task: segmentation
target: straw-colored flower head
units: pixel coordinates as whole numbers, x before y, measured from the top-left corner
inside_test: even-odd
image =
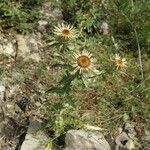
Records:
[[[63,24],[58,24],[58,27],[55,26],[54,32],[55,34],[63,39],[67,40],[75,37],[76,35],[76,33],[74,29],[73,30],[73,26],[69,25],[66,25],[62,23]]]
[[[97,71],[98,73],[98,70],[96,70],[95,65],[95,60],[96,59],[92,58],[92,54],[87,52],[81,52],[83,53],[74,54],[74,62],[73,67],[76,69],[73,71],[77,72],[78,70],[80,74],[81,73],[88,71],[96,72]]]
[[[127,66],[127,62],[126,59],[121,57],[117,54],[116,53],[115,60],[116,61],[114,61],[117,68],[117,69],[121,69]]]

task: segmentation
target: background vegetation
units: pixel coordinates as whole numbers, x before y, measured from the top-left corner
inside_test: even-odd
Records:
[[[69,128],[79,128],[88,123],[97,126],[107,129],[103,132],[115,134],[116,129],[126,121],[131,121],[135,123],[138,134],[141,135],[150,129],[150,75],[150,15],[150,0],[114,0],[110,1],[104,0],[60,0],[56,5],[61,2],[60,9],[62,10],[63,20],[48,20],[50,28],[47,31],[43,36],[43,40],[48,44],[48,51],[43,53],[43,60],[37,64],[32,64],[29,69],[27,64],[23,62],[15,66],[18,72],[24,72],[23,79],[17,82],[21,87],[23,92],[31,97],[33,106],[35,101],[38,101],[38,95],[36,95],[32,92],[25,89],[25,85],[23,84],[26,78],[32,79],[33,76],[35,80],[31,80],[31,84],[36,85],[37,92],[39,90],[41,85],[46,92],[49,88],[49,94],[46,93],[44,96],[47,100],[42,107],[46,108],[46,123],[45,128],[51,131],[55,131],[54,139],[65,133]],[[0,27],[1,31],[9,30],[23,34],[28,34],[37,30],[37,21],[41,18],[40,11],[42,5],[45,0],[35,0],[31,1],[27,0],[0,0]],[[70,71],[68,67],[70,65],[69,60],[72,50],[80,49],[92,52],[97,60],[98,68],[102,73],[101,75],[97,76],[90,82],[85,83],[88,79],[84,78],[82,81],[79,77],[72,81],[68,80],[70,76],[68,72]],[[65,44],[58,41],[53,32],[53,26],[63,21],[74,26],[79,34],[78,38]],[[118,53],[126,59],[128,63],[126,68],[123,71],[117,70],[112,61],[116,53]],[[108,34],[104,35],[101,27],[104,22],[108,24]],[[94,114],[92,120],[85,120],[81,117],[86,113]],[[58,89],[58,85],[62,85],[59,87],[67,87],[66,91],[62,93],[62,89]],[[53,3],[54,8],[56,0],[51,0]],[[1,66],[0,73],[1,73],[4,68]],[[47,71],[47,67],[51,67],[49,71]]]

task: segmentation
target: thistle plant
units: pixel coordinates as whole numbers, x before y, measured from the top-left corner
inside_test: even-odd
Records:
[[[57,39],[59,44],[55,46],[59,48],[60,45],[63,45],[63,49],[59,53],[59,55],[63,55],[65,60],[66,60],[64,66],[63,64],[62,68],[64,71],[64,73],[61,78],[57,85],[52,87],[45,92],[48,93],[54,93],[59,95],[62,102],[60,108],[58,112],[58,115],[56,115],[54,126],[56,128],[55,130],[55,134],[54,139],[64,133],[67,125],[68,125],[72,128],[76,126],[76,127],[81,123],[82,125],[82,121],[80,119],[76,119],[74,112],[75,112],[76,108],[78,108],[73,100],[72,96],[70,93],[72,92],[73,84],[74,82],[79,81],[81,82],[83,86],[85,86],[83,78],[87,79],[88,81],[88,77],[92,75],[98,74],[99,72],[96,65],[96,60],[93,55],[89,52],[84,50],[77,50],[79,46],[78,47],[78,43],[73,43],[76,42],[70,39],[75,38],[75,31],[74,31],[72,26],[68,25],[69,26],[62,24],[57,27],[56,26],[54,32],[57,37],[55,38]],[[64,50],[67,46],[69,51]],[[72,47],[74,48],[70,49],[70,45],[74,45]]]
[[[125,58],[121,58],[117,53],[115,56],[114,64],[115,63],[117,69],[122,69],[126,67],[127,66],[127,62]]]
[[[59,37],[64,40],[69,40],[76,37],[76,32],[73,27],[74,26],[69,25],[65,25],[63,22],[62,24],[58,24],[58,28],[57,26],[55,26],[54,33]]]
[[[55,45],[59,50],[61,52],[69,51],[69,46],[70,42],[72,45],[73,43],[78,36],[78,32],[77,31],[74,27],[75,26],[65,23],[58,23],[58,25],[53,27],[53,36],[49,38],[49,45],[53,45],[53,46]]]

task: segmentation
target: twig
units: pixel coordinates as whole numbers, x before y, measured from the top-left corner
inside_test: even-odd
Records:
[[[136,28],[134,28],[134,31],[137,44],[138,52],[139,58],[139,62],[141,73],[141,77],[143,81],[144,76],[143,75],[143,68],[141,54],[141,49],[139,43],[139,41],[137,33]]]
[[[143,68],[141,54],[141,50],[140,46],[137,32],[136,27],[134,27],[132,23],[128,17],[122,12],[121,12],[124,17],[125,17],[132,27],[134,31],[135,36],[137,44],[138,52],[139,58],[139,62],[141,74],[142,81],[144,77],[143,72]],[[134,6],[134,5],[133,4],[133,6]]]
[[[118,46],[118,45],[115,40],[113,36],[111,38],[114,45],[117,51],[119,49]]]
[[[131,4],[132,8],[134,7],[134,3],[133,0],[131,0]]]
[[[143,70],[142,61],[141,54],[141,50],[140,46],[137,32],[136,27],[133,27],[134,29],[135,36],[137,44],[138,52],[139,58],[139,62],[141,73],[141,75],[142,81],[144,76],[143,75]],[[132,10],[134,8],[134,4],[133,0],[131,0],[131,2]]]

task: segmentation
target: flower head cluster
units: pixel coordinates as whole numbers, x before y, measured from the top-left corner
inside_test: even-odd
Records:
[[[95,65],[95,61],[92,56],[92,54],[88,52],[84,52],[80,53],[79,52],[75,52],[73,55],[73,64],[74,72],[79,72],[80,74],[84,72],[88,72],[89,70],[95,72],[96,72]],[[54,33],[59,37],[65,40],[69,40],[75,37],[76,37],[77,33],[73,26],[69,25],[66,25],[62,23],[63,24],[58,24],[58,26],[54,28]]]
[[[73,55],[73,65],[72,65],[74,69],[74,72],[79,72],[80,74],[84,72],[88,72],[90,71],[98,73],[100,71],[96,70],[96,65],[95,67],[96,62],[91,53],[83,51],[84,52],[75,52]],[[75,37],[76,37],[77,33],[73,26],[72,27],[69,23],[68,25],[63,23],[62,24],[58,24],[58,26],[55,26],[54,31],[55,34],[59,37],[65,40],[69,40]],[[125,58],[123,58],[117,54],[116,54],[114,59],[113,61],[117,69],[121,69],[125,67],[126,67],[127,62]]]

